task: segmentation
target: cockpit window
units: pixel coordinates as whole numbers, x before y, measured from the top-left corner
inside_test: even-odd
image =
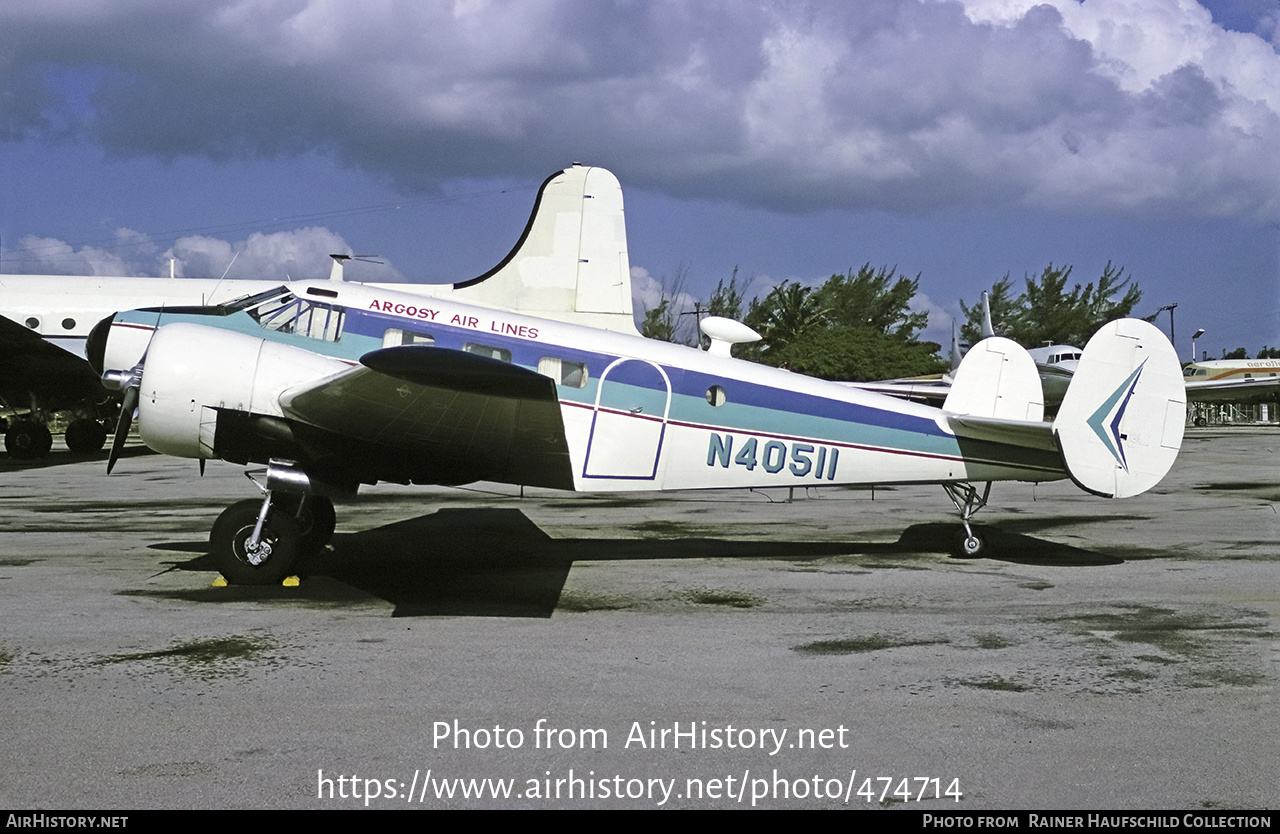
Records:
[[[291,333],[327,341],[335,342],[340,339],[344,316],[344,312],[329,305],[305,299],[298,299],[290,293],[279,298],[268,299],[249,312],[263,328],[283,333]]]

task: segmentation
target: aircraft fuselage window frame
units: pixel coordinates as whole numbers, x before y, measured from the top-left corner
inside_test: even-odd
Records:
[[[589,374],[585,363],[554,357],[541,357],[538,364],[538,373],[553,379],[558,385],[580,389],[586,386]]]
[[[512,360],[511,350],[478,343],[469,342],[463,345],[463,351],[473,354],[510,364]]]
[[[727,402],[727,396],[724,388],[719,385],[712,385],[707,390],[705,394],[705,398],[708,403],[714,407],[719,407],[723,405]]]
[[[435,344],[435,337],[430,334],[397,328],[389,328],[383,333],[383,348],[410,345],[422,345],[431,346]]]

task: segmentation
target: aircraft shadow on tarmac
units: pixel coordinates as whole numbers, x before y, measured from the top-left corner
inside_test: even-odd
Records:
[[[359,533],[335,535],[332,548],[306,560],[299,573],[308,578],[300,588],[238,586],[177,592],[141,592],[186,600],[216,602],[287,599],[339,605],[372,595],[395,605],[393,616],[453,615],[550,618],[574,562],[673,559],[756,559],[806,561],[842,556],[861,556],[887,561],[947,552],[958,529],[955,523],[916,524],[906,529],[896,543],[759,541],[704,538],[622,539],[554,539],[516,509],[443,509],[436,512]],[[1081,567],[1121,564],[1123,559],[994,528],[984,528],[991,536],[993,559],[1026,564]],[[151,545],[159,550],[202,553],[192,560],[173,564],[176,570],[213,571],[204,542],[173,542]],[[1069,524],[1083,519],[1057,519],[1058,524]]]
[[[17,459],[6,453],[0,455],[0,471],[26,471],[80,463],[101,461],[104,471],[109,452],[105,449],[89,453],[77,453],[64,449],[54,449],[46,457],[33,459]],[[144,446],[138,445],[127,447],[118,456],[123,459],[159,454]]]

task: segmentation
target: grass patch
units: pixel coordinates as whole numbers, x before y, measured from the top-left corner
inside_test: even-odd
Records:
[[[991,676],[993,677],[961,681],[962,685],[974,688],[999,691],[1020,692],[1030,691],[1032,687],[1001,676]]]
[[[950,642],[947,638],[910,638],[880,634],[875,634],[862,637],[817,641],[793,647],[795,651],[806,654],[825,655],[841,655],[863,653],[901,647],[946,644]]]
[[[241,637],[229,637],[185,642],[164,650],[106,656],[101,662],[107,664],[162,659],[172,659],[181,663],[199,666],[206,666],[227,660],[251,658],[269,647],[264,640]]]
[[[982,634],[973,636],[978,647],[984,649],[999,649],[1008,647],[1014,645],[1014,642],[998,634]]]
[[[724,606],[738,608],[750,608],[758,606],[764,602],[764,598],[759,596],[739,591],[704,589],[697,589],[685,592],[684,597],[695,604]]]
[[[605,611],[622,610],[629,607],[628,603],[618,598],[602,594],[561,593],[555,607],[556,610],[572,613],[584,613],[592,611]]]
[[[1110,632],[1113,639],[1122,642],[1143,644],[1186,656],[1201,654],[1207,652],[1209,638],[1215,634],[1267,638],[1275,635],[1256,620],[1231,619],[1195,613],[1181,614],[1171,609],[1139,605],[1125,606],[1123,613],[1106,613],[1065,618],[1084,631],[1093,632]]]

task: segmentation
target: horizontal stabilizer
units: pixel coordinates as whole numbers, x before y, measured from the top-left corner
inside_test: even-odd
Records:
[[[1040,422],[1043,418],[1043,398],[1040,379],[1035,363],[1025,349],[1009,339],[991,336],[972,346],[954,373],[951,388],[942,409],[949,414],[1027,422]]]
[[[1057,447],[1052,433],[1051,424],[1039,421],[1021,421],[982,417],[947,415],[948,426],[957,437],[1051,451],[1055,451]]]
[[[1180,365],[1171,344],[1156,327],[1140,320],[1123,319],[1105,325],[1087,344],[1053,426],[1066,468],[1074,481],[1084,490],[1107,497],[1131,497],[1152,488],[1164,477],[1176,458],[1183,437],[1186,395]]]

